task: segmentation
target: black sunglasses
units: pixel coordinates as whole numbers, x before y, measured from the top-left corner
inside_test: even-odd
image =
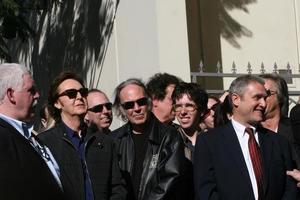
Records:
[[[112,108],[112,104],[111,102],[107,102],[109,103],[100,104],[88,109],[88,111],[90,111],[96,113],[102,112],[104,107],[108,110],[111,110]]]
[[[87,97],[88,93],[88,89],[86,88],[81,88],[77,90],[75,89],[70,89],[66,90],[60,94],[57,95],[57,98],[63,96],[67,96],[71,99],[75,99],[77,96],[78,91],[83,98]]]
[[[137,103],[139,107],[140,106],[144,106],[148,104],[148,99],[147,97],[143,97],[139,99],[138,99],[135,101],[129,101],[125,102],[122,104],[121,104],[123,108],[127,110],[130,109],[134,108],[135,103]]]

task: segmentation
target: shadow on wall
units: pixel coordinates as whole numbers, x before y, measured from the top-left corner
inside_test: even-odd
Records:
[[[251,31],[239,23],[239,22],[232,18],[228,12],[232,10],[237,9],[241,10],[247,13],[249,13],[248,8],[247,10],[247,5],[252,4],[258,2],[255,0],[221,0],[220,7],[220,16],[219,14],[220,22],[220,28],[221,36],[227,40],[230,44],[237,48],[241,47],[238,42],[237,39],[243,36],[250,37],[253,35]]]
[[[13,56],[13,61],[30,64],[33,71],[34,78],[41,94],[42,100],[46,97],[50,83],[61,71],[66,70],[72,71],[81,75],[85,80],[88,70],[91,77],[87,87],[97,87],[101,74],[104,59],[107,47],[112,30],[117,7],[120,0],[91,0],[87,1],[81,0],[73,1],[60,1],[48,3],[43,11],[29,16],[31,24],[36,29],[36,34],[33,40],[26,44],[21,44],[21,41],[15,41],[10,44],[10,51]],[[101,72],[96,74],[96,70]]]

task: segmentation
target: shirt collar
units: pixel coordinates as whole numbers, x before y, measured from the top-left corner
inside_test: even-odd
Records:
[[[236,133],[239,138],[243,137],[246,133],[245,132],[246,127],[232,118],[232,120],[231,118],[232,124]],[[249,127],[253,129],[254,136],[256,133],[256,128],[252,126]]]
[[[31,135],[31,133],[33,129],[33,125],[28,124],[24,122],[17,120],[2,114],[0,114],[0,118],[7,122],[8,123],[16,129],[21,135],[25,137],[24,132],[22,126],[23,123],[25,123],[27,127],[29,134],[30,137]]]

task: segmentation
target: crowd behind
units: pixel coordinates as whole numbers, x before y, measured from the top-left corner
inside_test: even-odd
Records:
[[[209,200],[275,200],[284,199],[288,200],[299,199],[300,175],[300,137],[299,129],[300,121],[300,104],[295,105],[288,116],[289,109],[288,88],[284,79],[276,74],[263,74],[259,76],[245,75],[236,78],[222,95],[210,96],[201,85],[182,81],[179,77],[166,73],[156,73],[144,84],[142,80],[135,78],[125,80],[116,86],[112,103],[103,91],[95,88],[86,88],[82,77],[72,72],[63,72],[56,77],[50,85],[47,101],[39,112],[40,123],[34,126],[35,110],[40,96],[30,72],[26,67],[13,63],[2,63],[0,67],[0,199],[11,200],[27,199],[64,200],[177,200]],[[113,119],[113,114],[124,121],[124,125],[114,130],[109,129]]]

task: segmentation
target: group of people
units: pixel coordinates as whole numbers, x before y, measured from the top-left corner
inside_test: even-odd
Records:
[[[96,200],[112,199],[119,200],[153,200],[194,199],[255,200],[298,199],[297,181],[300,181],[299,162],[300,150],[296,134],[300,123],[299,109],[292,109],[291,120],[287,117],[288,105],[286,98],[288,93],[286,84],[282,78],[273,74],[265,74],[260,77],[249,75],[240,76],[234,80],[226,94],[219,98],[209,95],[199,84],[184,82],[177,77],[166,73],[156,73],[145,85],[140,79],[132,78],[123,81],[116,87],[114,101],[110,102],[106,94],[102,90],[86,88],[81,77],[71,72],[63,72],[56,77],[51,84],[46,106],[41,113],[42,125],[37,128],[33,127],[35,109],[39,95],[29,70],[21,65],[13,63],[0,64],[0,199],[15,200],[19,199]],[[116,130],[109,129],[113,119],[113,108],[118,116],[126,123]]]

